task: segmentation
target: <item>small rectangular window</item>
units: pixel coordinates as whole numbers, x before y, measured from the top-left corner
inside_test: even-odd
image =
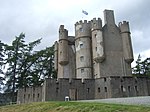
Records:
[[[35,98],[35,94],[33,94],[33,100]]]
[[[56,92],[57,94],[59,90],[58,86],[56,89]]]
[[[84,73],[84,69],[82,67],[81,72],[82,73]]]
[[[80,59],[81,62],[85,61],[84,60],[84,56],[81,56]]]
[[[39,98],[40,94],[38,93],[37,97]]]
[[[83,48],[83,44],[80,44],[80,48]]]
[[[97,51],[97,47],[95,47],[96,52]]]
[[[123,86],[121,86],[121,92],[123,92]]]
[[[79,32],[83,32],[83,28],[78,29],[81,31]]]
[[[28,94],[28,99],[30,99],[30,94]]]
[[[90,89],[88,87],[87,89],[87,93],[89,93]]]
[[[104,78],[104,82],[106,82],[106,80],[108,79]]]
[[[105,87],[105,92],[107,92],[107,87]]]
[[[138,89],[136,85],[135,87],[135,91],[138,92]]]
[[[98,89],[98,93],[100,93],[100,86]]]
[[[131,87],[129,85],[128,87],[128,91],[130,92],[131,91]]]

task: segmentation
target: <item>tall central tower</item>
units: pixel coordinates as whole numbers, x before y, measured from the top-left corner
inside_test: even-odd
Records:
[[[91,61],[92,63],[91,54],[91,35],[90,22],[88,22],[85,20],[84,22],[80,21],[75,24],[75,40],[76,56],[76,78],[80,78],[85,79],[92,78],[92,66]]]

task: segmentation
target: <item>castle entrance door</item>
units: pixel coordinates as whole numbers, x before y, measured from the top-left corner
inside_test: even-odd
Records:
[[[77,96],[78,98],[77,93],[77,89],[69,89],[69,96],[71,100],[77,100],[78,99]]]

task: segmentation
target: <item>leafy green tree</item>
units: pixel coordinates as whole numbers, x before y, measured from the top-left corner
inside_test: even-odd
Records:
[[[133,74],[133,75],[138,76],[150,76],[150,58],[147,58],[143,61],[142,62],[141,57],[139,54],[137,61],[136,62],[136,66],[132,68]]]
[[[12,93],[12,101],[15,101],[15,93],[18,88],[33,86],[38,86],[42,84],[45,78],[57,78],[56,73],[54,70],[54,46],[45,48],[45,49],[38,51],[34,51],[35,46],[36,46],[40,43],[41,39],[31,42],[27,44],[24,42],[25,34],[21,33],[18,37],[16,37],[14,41],[13,40],[12,45],[7,45],[5,46],[6,60],[6,64],[8,67],[6,73],[5,71],[6,84],[5,89],[6,87],[5,92],[9,92]]]
[[[24,79],[28,77],[28,72],[29,72],[28,68],[32,66],[33,61],[32,59],[32,63],[30,57],[32,57],[32,55],[31,54],[34,47],[39,44],[41,39],[39,39],[36,41],[32,42],[28,44],[25,44],[24,37],[25,39],[25,34],[21,33],[18,38],[17,36],[15,39],[12,43],[12,45],[6,45],[5,49],[6,51],[6,59],[8,67],[6,72],[5,75],[5,76],[7,80],[6,87],[6,91],[12,93],[12,101],[14,101],[14,95],[17,87],[24,86],[22,85],[26,86],[27,84],[27,79]],[[22,82],[24,84],[22,84],[18,82]]]

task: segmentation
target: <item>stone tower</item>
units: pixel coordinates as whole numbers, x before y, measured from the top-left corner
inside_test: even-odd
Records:
[[[92,21],[91,19],[91,25],[92,41],[92,47],[93,63],[93,73],[95,78],[100,78],[100,72],[99,63],[102,63],[103,62],[105,58],[104,47],[104,41],[102,29],[102,21],[99,17],[97,21],[95,17]]]
[[[73,45],[74,47],[74,37],[68,36],[68,32],[64,27],[64,25],[61,25],[59,29],[59,40],[58,44],[56,41],[55,44],[55,58],[56,56],[55,60],[59,59],[58,60],[58,64],[56,60],[55,65],[56,67],[55,68],[57,71],[58,76],[56,77],[61,78],[75,78],[75,53]]]
[[[75,40],[76,56],[76,78],[80,78],[85,79],[92,78],[92,61],[91,46],[91,35],[90,22],[88,22],[85,20],[84,22],[80,21],[75,24]]]
[[[126,74],[132,74],[131,68],[131,64],[134,59],[133,57],[133,53],[131,40],[130,33],[129,22],[124,21],[119,23],[119,27],[121,32],[120,31],[122,39],[123,52],[124,60],[125,60],[124,67],[125,68],[124,73],[124,74],[128,75]]]
[[[95,78],[95,79],[103,77],[116,76],[131,76],[131,64],[133,60],[133,54],[131,41],[129,23],[125,21],[124,22],[120,22],[118,26],[115,23],[114,12],[111,10],[105,10],[104,13],[104,25],[102,25],[102,21],[99,17],[98,19],[94,18],[94,19],[88,22],[86,20],[82,21],[76,22],[75,27],[75,37],[71,36],[68,36],[68,32],[65,28],[64,30],[64,25],[61,25],[59,29],[59,42],[55,44],[55,68],[58,72],[58,78],[73,78],[90,79]]]

